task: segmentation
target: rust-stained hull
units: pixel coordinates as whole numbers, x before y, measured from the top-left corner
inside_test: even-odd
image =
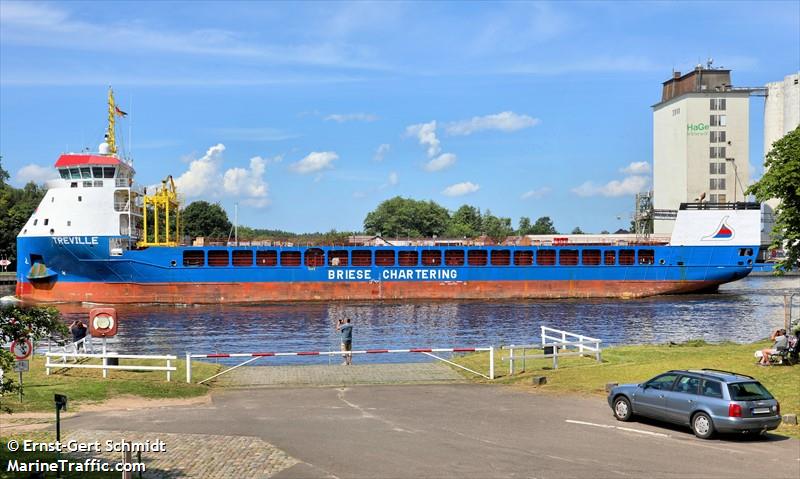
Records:
[[[46,303],[53,302],[138,303],[164,303],[187,304],[304,301],[371,300],[452,299],[533,299],[590,298],[637,298],[658,295],[697,292],[716,288],[723,281],[676,281],[534,280],[496,281],[417,282],[387,281],[370,283],[360,282],[278,282],[232,283],[51,283],[42,286],[26,282],[17,284],[16,296],[25,301]]]

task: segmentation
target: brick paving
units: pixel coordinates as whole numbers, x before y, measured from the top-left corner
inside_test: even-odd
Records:
[[[142,452],[142,461],[147,467],[142,477],[162,479],[182,477],[213,478],[268,478],[300,462],[272,445],[256,437],[195,434],[176,434],[172,433],[93,430],[74,430],[66,439],[86,443],[100,441],[102,451],[105,447],[105,441],[115,441],[140,442],[162,440],[165,444],[166,452]],[[70,453],[74,459],[97,458],[110,463],[121,462],[122,453],[115,452]],[[132,461],[137,463],[137,454],[132,452]]]
[[[377,384],[426,384],[466,382],[465,378],[444,363],[394,363],[392,364],[355,364],[350,366],[338,365],[267,366],[245,366],[220,376],[216,381],[217,385],[233,387],[258,386],[341,386]]]

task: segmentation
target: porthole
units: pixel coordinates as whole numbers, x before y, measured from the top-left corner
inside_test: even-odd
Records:
[[[664,259],[660,259],[659,262],[660,265],[664,265],[665,264],[665,260]]]
[[[81,202],[82,200],[82,196],[79,195],[78,198],[78,202]]]
[[[26,234],[27,233],[27,229],[24,229],[23,232],[23,234]]]
[[[67,224],[68,227],[71,226],[71,221],[69,220],[68,219]]]
[[[748,259],[747,262],[748,265],[752,265],[753,263],[752,259]]]
[[[174,260],[173,259],[170,263],[171,266],[174,267],[177,265],[177,262]]]
[[[36,226],[38,223],[38,219],[34,219],[33,225]]]
[[[50,234],[53,235],[54,233],[54,229],[50,229]]]
[[[45,222],[42,224],[47,225],[49,224],[49,220],[47,217],[44,221]]]

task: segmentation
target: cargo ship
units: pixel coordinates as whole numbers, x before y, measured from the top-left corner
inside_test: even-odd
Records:
[[[181,304],[290,301],[453,299],[601,298],[637,298],[655,295],[707,291],[750,274],[760,245],[761,209],[756,203],[682,203],[669,241],[661,244],[645,241],[620,243],[555,241],[524,245],[425,244],[340,246],[318,245],[242,245],[235,242],[219,245],[193,245],[180,235],[180,212],[176,190],[170,178],[149,195],[136,185],[134,167],[117,153],[114,126],[119,111],[109,90],[107,135],[96,153],[63,153],[54,164],[60,178],[49,182],[45,197],[19,234],[16,297],[27,302],[155,303]]]

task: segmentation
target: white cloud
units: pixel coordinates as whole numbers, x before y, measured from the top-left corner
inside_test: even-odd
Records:
[[[549,187],[540,187],[542,188],[537,188],[530,190],[526,192],[521,195],[521,199],[541,198],[548,194],[552,189]]]
[[[630,163],[627,167],[620,169],[620,172],[630,175],[640,175],[647,174],[651,172],[651,168],[649,163],[645,161],[635,162]]]
[[[312,152],[300,161],[292,164],[289,168],[296,173],[303,174],[318,172],[325,169],[332,168],[332,162],[340,157],[334,152]]]
[[[609,182],[604,185],[597,185],[590,181],[585,182],[571,191],[578,195],[583,197],[594,196],[616,197],[636,194],[644,190],[649,183],[649,178],[642,176],[629,176],[621,180],[614,180]]]
[[[32,181],[33,182],[38,184],[46,182],[46,181],[58,178],[57,171],[52,167],[45,167],[35,164],[28,164],[17,171],[15,178],[15,183],[22,185]]]
[[[436,135],[436,129],[437,125],[435,120],[428,123],[424,123],[412,125],[406,128],[406,136],[416,136],[419,142],[419,144],[427,147],[427,153],[429,158],[432,158],[439,154],[441,150],[440,142]]]
[[[203,157],[194,160],[190,162],[188,170],[179,177],[175,179],[176,186],[180,194],[189,198],[196,197],[216,192],[219,182],[219,175],[218,171],[222,161],[222,155],[226,148],[221,142],[208,149]]]
[[[451,166],[456,163],[457,158],[455,154],[449,153],[443,153],[437,157],[433,158],[425,164],[424,168],[426,171],[433,172],[442,170],[447,168]]]
[[[271,163],[280,162],[282,157],[265,158],[257,156],[250,159],[248,168],[234,167],[221,172],[223,160],[223,154],[226,148],[222,143],[218,143],[207,150],[203,157],[191,161],[187,171],[174,180],[180,196],[187,198],[227,196],[242,200],[244,204],[259,207],[267,206],[270,202],[269,197],[269,185],[264,178],[267,166]]]
[[[447,133],[451,135],[469,135],[476,132],[486,130],[495,130],[511,132],[526,128],[532,127],[540,123],[540,120],[523,114],[518,114],[511,111],[507,111],[494,114],[453,122],[446,126]]]
[[[376,151],[373,157],[373,160],[378,162],[383,161],[383,160],[390,150],[390,148],[391,148],[389,144],[381,144],[376,150]]]
[[[397,173],[395,172],[390,172],[388,179],[388,185],[391,186],[397,185],[399,181],[399,177]]]
[[[473,193],[479,190],[480,186],[471,182],[462,182],[450,186],[446,188],[442,192],[444,195],[453,197],[466,195],[467,194]]]
[[[226,193],[238,197],[243,198],[244,203],[250,205],[257,207],[263,207],[269,204],[268,193],[269,189],[268,184],[264,179],[267,164],[270,160],[257,156],[250,159],[250,165],[249,169],[241,168],[232,168],[227,170],[223,176],[223,187]]]
[[[326,121],[334,121],[338,123],[342,123],[350,121],[356,121],[373,122],[379,119],[377,115],[372,114],[368,113],[350,113],[348,114],[332,114],[328,115],[323,119]]]

